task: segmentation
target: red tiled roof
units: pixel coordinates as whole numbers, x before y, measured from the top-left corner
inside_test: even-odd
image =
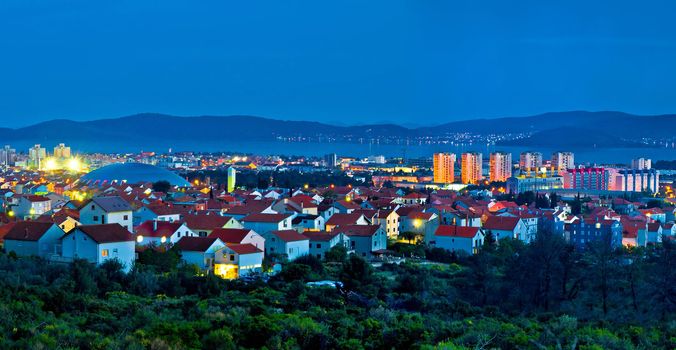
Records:
[[[488,218],[483,226],[485,229],[496,230],[513,231],[516,227],[520,219],[519,217],[514,217],[490,216]]]
[[[304,240],[308,240],[308,238],[294,230],[277,230],[270,232],[274,235],[286,242],[299,241]]]
[[[326,223],[326,225],[338,226],[345,225],[349,225],[356,224],[357,222],[363,215],[359,213],[337,213],[332,215]]]
[[[104,243],[123,242],[134,241],[133,235],[126,229],[122,226],[116,223],[112,224],[86,225],[78,225],[77,229],[84,233],[98,243]]]
[[[227,247],[234,251],[236,253],[240,255],[251,254],[256,253],[260,253],[264,252],[255,246],[247,243],[248,244],[227,244]]]
[[[24,221],[22,222],[17,222],[7,233],[4,238],[6,240],[37,241],[51,228],[54,223],[48,222]]]
[[[407,215],[407,216],[409,219],[413,219],[430,220],[434,214],[435,213],[427,212],[412,212]]]
[[[258,213],[256,214],[250,214],[240,220],[243,222],[252,222],[273,223],[277,223],[282,221],[290,216],[290,214],[268,214]]]
[[[329,241],[341,233],[336,231],[329,232],[323,231],[313,232],[309,231],[307,232],[303,232],[303,235],[309,239],[311,241]]]
[[[218,238],[225,243],[231,244],[238,244],[252,231],[249,229],[245,229],[223,228],[219,228],[212,231],[209,235],[209,237],[214,237]]]
[[[346,226],[340,226],[333,232],[342,233],[348,236],[373,236],[377,232],[380,227],[379,225],[348,225]]]
[[[36,195],[28,195],[23,197],[30,202],[41,202],[50,201],[50,199],[44,196]]]
[[[201,229],[212,230],[217,228],[221,228],[227,224],[232,218],[228,216],[222,216],[213,214],[211,215],[195,215],[187,214],[182,216],[182,219],[190,229]]]
[[[149,220],[144,222],[140,225],[135,228],[136,235],[142,235],[148,237],[169,237],[181,227],[182,223],[178,222],[158,221]]]
[[[472,238],[476,236],[479,230],[479,227],[460,226],[448,225],[440,225],[435,232],[435,236],[447,236],[451,237]]]
[[[212,246],[219,239],[215,237],[193,237],[185,236],[180,239],[176,244],[180,250],[185,251],[193,251],[204,252]]]

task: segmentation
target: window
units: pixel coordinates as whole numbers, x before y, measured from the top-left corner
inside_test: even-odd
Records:
[[[117,254],[118,253],[118,249],[116,248],[114,249],[113,250],[113,254]]]
[[[108,249],[103,249],[102,252],[102,257],[108,257],[109,253]]]
[[[95,210],[95,206],[93,204],[91,207],[91,210]]]
[[[291,254],[293,250],[292,248],[289,248],[288,251],[289,254]]]
[[[321,244],[319,242],[317,245],[316,243],[316,248],[321,248]]]
[[[235,256],[234,254],[230,254],[229,257],[230,261],[234,261],[235,260]]]
[[[128,215],[124,215],[123,218],[123,220],[128,220]]]
[[[98,216],[93,216],[93,221],[96,222],[98,221]]]

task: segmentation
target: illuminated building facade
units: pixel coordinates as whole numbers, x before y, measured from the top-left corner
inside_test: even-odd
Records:
[[[30,148],[29,151],[29,160],[32,166],[36,167],[37,168],[41,168],[42,162],[46,157],[46,149],[42,147],[41,146],[40,144],[36,144],[36,145]]]
[[[498,181],[503,182],[512,176],[512,157],[511,153],[505,152],[495,152],[490,154],[489,173],[490,181]]]
[[[632,159],[632,169],[635,169],[640,170],[647,169],[645,170],[651,169],[652,164],[651,159],[645,158],[640,158],[636,159]]]
[[[623,191],[632,192],[640,192],[646,190],[649,192],[656,193],[659,189],[659,172],[654,169],[645,169],[641,170],[637,169],[628,169],[624,170],[620,170],[619,174],[623,176]]]
[[[64,143],[60,143],[58,146],[54,147],[53,157],[58,158],[70,158],[71,156],[71,151],[70,147],[66,146],[65,145]]]
[[[518,193],[530,191],[535,192],[545,192],[558,189],[564,189],[564,184],[563,177],[559,176],[552,176],[548,177],[511,177],[507,179],[507,193]]]
[[[483,165],[482,162],[482,154],[477,152],[468,152],[462,154],[461,163],[461,178],[463,184],[476,184],[482,180]]]
[[[542,167],[542,153],[538,152],[523,152],[520,154],[520,158],[519,165],[521,170],[521,174],[527,176],[531,176],[531,172],[537,172],[540,167]]]
[[[434,182],[437,183],[445,183],[443,184],[453,183],[454,179],[454,164],[456,160],[456,155],[452,153],[435,153],[433,156],[433,166]]]
[[[12,166],[15,164],[16,160],[16,150],[11,148],[9,145],[5,145],[3,149],[0,149],[0,166]]]
[[[568,189],[591,190],[609,190],[610,176],[609,171],[603,168],[579,168],[577,169],[568,169],[565,174],[564,179],[564,188]]]
[[[562,176],[568,169],[572,169],[575,167],[574,158],[574,154],[571,152],[554,152],[552,155],[551,166],[554,171],[558,171]]]

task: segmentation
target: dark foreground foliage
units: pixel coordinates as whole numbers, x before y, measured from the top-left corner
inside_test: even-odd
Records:
[[[144,256],[145,265],[139,265],[129,274],[122,273],[118,264],[108,263],[98,269],[82,261],[69,265],[50,264],[37,259],[20,259],[0,254],[0,349],[31,349],[71,348],[94,349],[224,349],[247,348],[289,349],[405,349],[428,348],[465,349],[491,348],[514,349],[676,349],[676,250],[672,244],[633,251],[615,251],[596,246],[583,254],[574,251],[559,238],[543,235],[530,245],[507,241],[499,246],[488,246],[479,256],[447,259],[448,263],[385,265],[376,269],[360,258],[336,252],[327,263],[308,257],[286,266],[283,272],[266,282],[225,281],[212,276],[198,276],[193,268],[182,266],[166,267],[175,258],[163,259]],[[344,288],[307,286],[310,280],[341,280]],[[434,251],[435,257],[444,260],[440,252]]]

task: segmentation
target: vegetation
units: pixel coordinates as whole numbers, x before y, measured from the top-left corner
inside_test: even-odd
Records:
[[[97,268],[81,260],[69,265],[49,264],[37,259],[22,259],[0,254],[0,313],[0,347],[4,349],[21,348],[150,349],[245,348],[290,349],[428,349],[435,348],[458,349],[493,348],[516,349],[676,349],[676,247],[671,243],[644,249],[614,251],[598,245],[580,254],[559,238],[543,232],[531,245],[509,240],[485,247],[477,256],[456,255],[434,249],[424,252],[439,263],[418,263],[386,264],[376,269],[360,258],[335,248],[327,262],[309,256],[285,265],[283,271],[267,281],[226,281],[210,275],[200,275],[194,268],[177,263],[176,252],[144,251],[141,261],[129,274],[122,273],[119,264],[111,261]],[[319,280],[341,281],[343,287],[309,286],[305,282]]]

